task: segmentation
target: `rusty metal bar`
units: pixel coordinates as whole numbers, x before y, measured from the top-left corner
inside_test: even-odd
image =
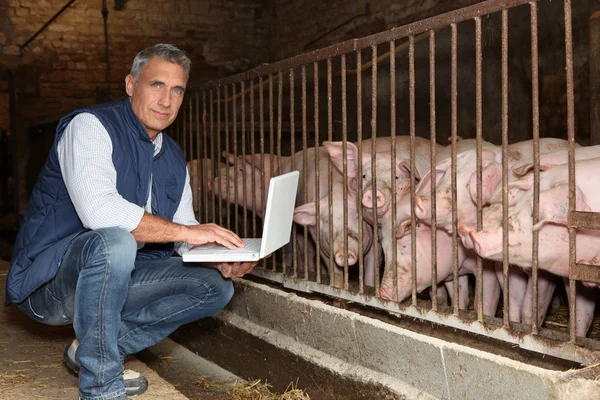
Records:
[[[221,88],[216,88],[217,96],[217,128],[216,135],[214,131],[212,133],[214,139],[215,134],[217,138],[217,145],[216,149],[217,153],[217,157],[221,157],[221,113],[220,98]],[[219,211],[218,213],[219,217],[219,221],[218,223],[221,227],[223,224],[223,201],[219,201]],[[221,191],[221,185],[219,184],[218,195],[221,200],[223,197]],[[221,177],[219,177],[219,182],[221,181]],[[227,177],[224,178],[227,179]]]
[[[391,203],[392,230],[388,233],[392,236],[390,242],[392,245],[392,259],[390,265],[392,269],[393,283],[393,300],[398,301],[397,266],[397,249],[395,236],[396,226],[396,206],[397,202],[396,196],[398,180],[396,176],[396,89],[396,58],[394,53],[395,45],[394,41],[389,42],[391,55],[390,56],[390,126],[391,148],[391,191]]]
[[[197,179],[199,184],[195,193],[193,193],[194,199],[194,204],[198,205],[195,215],[196,219],[201,223],[201,206],[205,203],[200,200],[206,198],[206,194],[204,190],[207,187],[205,178],[207,169],[204,165],[204,160],[201,154],[200,148],[201,134],[201,128],[199,117],[200,113],[199,108],[199,94],[197,91],[193,96],[195,103],[195,124],[196,154],[198,159],[198,163],[203,166],[201,176],[197,174]],[[192,164],[190,159],[190,168]],[[191,110],[189,114],[192,114]]]
[[[218,80],[196,85],[190,86],[189,90],[199,90],[213,88],[244,80],[248,80],[267,74],[284,71],[297,66],[331,58],[346,53],[371,47],[378,44],[413,36],[428,31],[446,27],[451,23],[457,23],[473,19],[479,16],[489,14],[517,6],[529,3],[530,0],[489,0],[420,21],[395,28],[359,39],[353,39],[299,55],[291,58],[255,68],[246,72]]]
[[[253,178],[251,179],[252,211],[252,233],[253,237],[257,237],[257,228],[256,224],[257,212],[257,192],[255,175],[256,173],[255,156],[255,124],[254,89],[255,85],[253,79],[250,83],[250,147],[251,163],[252,173],[249,175]],[[260,217],[264,218],[264,215]]]
[[[230,179],[229,174],[227,174],[226,193],[226,202],[227,206],[226,211],[226,217],[227,229],[231,230],[231,211],[230,183]],[[229,137],[230,133],[229,126],[229,105],[226,101],[224,104],[225,112],[225,149],[224,151],[228,154],[230,154],[229,143]],[[237,176],[238,165],[237,160],[237,156],[238,155],[234,154],[234,170],[235,172],[234,176]],[[225,99],[229,97],[228,92],[228,85],[223,87]],[[221,133],[219,130],[219,136]]]
[[[214,160],[219,160],[221,156],[214,152],[219,150],[215,148],[215,141],[214,126],[213,91],[211,88],[209,91],[209,101],[210,123],[210,137],[211,135],[210,148],[211,158]],[[216,174],[217,178],[217,188],[213,187],[213,200],[216,200],[215,197],[220,199],[220,188],[221,172],[221,168],[217,168]],[[213,202],[212,215],[212,222],[216,223],[217,219],[217,205],[221,204],[218,200]],[[216,188],[216,196],[214,196],[215,192]]]
[[[539,207],[540,185],[539,179],[540,175],[539,162],[539,67],[538,44],[538,33],[537,2],[530,2],[531,16],[531,52],[532,86],[532,119],[533,153],[534,177],[533,196],[534,194],[532,215],[534,226],[539,220]],[[538,317],[538,277],[539,255],[539,231],[533,230],[532,257],[532,273],[531,277],[532,281],[532,334],[538,334],[538,329],[537,325]]]
[[[600,266],[598,265],[575,263],[574,267],[571,267],[569,276],[571,280],[579,280],[583,281],[590,282],[600,283]]]
[[[476,141],[477,163],[476,169],[477,183],[477,229],[479,232],[482,228],[482,210],[483,206],[482,201],[482,112],[482,25],[480,16],[475,18],[476,36],[475,40],[476,48]],[[475,298],[477,299],[475,307],[477,312],[478,321],[483,322],[483,292],[482,288],[483,270],[481,257],[477,256],[476,294]]]
[[[331,58],[327,58],[327,96],[328,100],[327,104],[328,116],[328,141],[333,141],[333,121],[332,98],[332,63]],[[328,230],[329,237],[329,243],[333,244],[333,207],[332,196],[328,196],[329,222]],[[334,276],[333,272],[335,267],[333,255],[333,251],[329,251],[329,263],[328,268],[329,274],[330,286],[335,286]],[[333,193],[333,183],[332,179],[333,171],[333,167],[330,159],[328,163],[328,193]]]
[[[436,169],[436,126],[435,67],[435,31],[429,30],[429,71],[430,77],[429,81],[430,99],[430,158],[430,169],[433,173]],[[430,180],[431,184],[431,250],[432,262],[431,266],[432,272],[431,282],[432,304],[432,310],[438,311],[437,284],[437,225],[436,216],[437,212],[436,199],[436,180],[434,174]]]
[[[508,192],[508,94],[508,10],[503,10],[502,13],[502,109],[502,188],[502,204],[503,216],[502,220],[503,238],[503,280],[502,284],[503,298],[503,325],[506,329],[510,327],[510,319],[509,311],[510,307],[509,284],[508,276],[509,272],[509,240],[508,219],[509,215]]]
[[[362,126],[362,73],[358,72],[356,76],[357,92],[357,138],[358,158],[359,162],[357,164],[358,169],[357,176],[357,208],[359,224],[358,225],[358,236],[362,239],[364,234],[363,231],[363,211],[361,202],[362,196],[362,133],[363,135]],[[364,294],[364,279],[365,269],[364,260],[363,247],[362,244],[359,248],[359,293]],[[357,70],[362,63],[362,54],[360,50],[357,50],[356,55]]]
[[[573,58],[572,25],[571,0],[564,0],[565,42],[565,60],[566,82],[567,116],[568,141],[569,145],[568,165],[569,173],[569,217],[575,212],[576,197],[576,185],[574,145],[575,145],[575,134],[574,93]],[[569,226],[569,291],[568,295],[569,301],[569,336],[572,343],[576,342],[576,276],[571,276],[571,273],[575,274],[576,254],[576,229]]]
[[[453,251],[452,255],[453,259],[453,315],[459,315],[459,285],[458,281],[459,255],[458,249],[459,245],[457,230],[458,220],[457,191],[457,128],[458,124],[457,113],[457,49],[458,44],[457,33],[457,24],[451,24],[451,171],[452,213],[452,235]],[[433,180],[433,170],[431,176]]]
[[[379,237],[377,225],[378,218],[377,213],[377,203],[376,196],[377,190],[376,159],[377,121],[377,78],[378,70],[377,63],[373,61],[372,76],[372,87],[371,100],[372,104],[371,125],[371,164],[372,190],[374,202],[373,213],[374,228],[373,231],[373,246],[377,249],[379,245]],[[376,296],[379,296],[380,283],[381,281],[379,268],[375,268],[375,290]],[[371,46],[372,56],[372,60],[377,60],[377,45]],[[374,258],[374,262],[377,267],[379,264],[379,252],[375,250]]]
[[[237,126],[237,108],[236,104],[237,102],[236,89],[236,85],[234,82],[232,85],[232,96],[233,100],[232,103],[233,125],[232,135],[233,143],[233,153],[238,159]],[[239,189],[238,173],[239,169],[234,165],[234,203],[239,206],[241,203],[245,203],[243,198],[240,200],[239,192],[238,187]],[[235,232],[239,234],[239,213],[237,208],[234,215],[234,222]],[[241,162],[245,169],[245,160],[242,156]],[[241,176],[243,181],[245,178],[245,174]]]
[[[282,154],[282,119],[283,113],[282,109],[283,97],[283,76],[282,72],[278,72],[278,99],[277,106],[278,104],[277,127],[277,151],[278,159],[281,160]],[[282,270],[284,275],[287,275],[287,271],[286,246],[284,246],[281,251],[282,255]],[[278,176],[281,172],[281,166],[278,162],[277,171]],[[295,235],[291,236],[291,240],[295,241]],[[292,228],[292,233],[295,233],[295,228]]]
[[[266,187],[265,178],[265,167],[264,152],[265,148],[264,143],[265,140],[264,135],[264,85],[263,78],[259,76],[259,129],[260,151],[260,175],[261,205],[260,203],[262,217],[264,221],[266,206],[266,197],[265,191]],[[265,269],[266,267],[267,259],[263,257],[262,264]]]
[[[273,95],[273,75],[269,73],[268,82],[269,111],[269,148],[270,170],[269,174],[270,178],[275,177],[275,170],[274,129],[274,118]],[[277,251],[272,256],[272,267],[275,272],[277,262]]]
[[[212,153],[210,158],[212,167],[211,171],[212,171],[211,175],[207,177],[207,179],[204,183],[203,189],[208,187],[208,180],[210,180],[211,186],[211,193],[206,193],[202,198],[204,201],[205,206],[204,209],[204,223],[207,223],[209,220],[209,208],[208,206],[209,202],[212,206],[211,209],[214,214],[215,201],[214,188],[212,185],[214,182],[214,177],[216,172],[215,168],[219,169],[217,160],[212,159]],[[208,155],[207,124],[206,92],[202,90],[202,108],[203,112],[202,115],[203,137],[203,159],[209,159]],[[205,197],[209,196],[210,200]],[[214,222],[214,215],[213,220]]]
[[[319,83],[318,78],[319,74],[318,63],[314,61],[313,65],[314,73],[313,79],[314,77],[314,128],[315,132],[314,141],[314,145],[315,149],[319,147]],[[320,251],[321,229],[316,229],[316,275],[316,281],[321,284],[321,262]],[[315,156],[315,192],[320,194],[320,164],[318,158]],[[316,221],[320,221],[320,208],[318,205],[315,211]],[[332,164],[328,162],[330,166]]]
[[[415,119],[415,65],[414,42],[414,35],[409,36],[409,120],[410,142],[410,162],[411,166],[410,177],[410,187],[411,229],[411,282],[412,286],[411,305],[417,306],[417,288],[416,277],[417,279],[416,234],[415,197]]]
[[[346,54],[341,54],[341,71],[342,109],[342,132],[343,154],[343,178],[346,183],[347,181],[348,172],[347,167],[347,91],[346,60]],[[343,256],[344,256],[343,286],[345,290],[348,290],[348,211],[348,184],[343,184],[343,226],[344,248]],[[335,216],[330,215],[330,219]]]
[[[247,144],[246,146],[246,118],[245,95],[245,83],[243,80],[240,87],[241,95],[241,136],[242,158],[245,160]],[[242,196],[244,197],[242,201],[243,203],[243,227],[244,237],[248,237],[248,222],[247,203],[246,199],[247,193],[247,188],[246,173],[242,178]]]
[[[568,214],[568,227],[578,229],[600,229],[600,213],[596,212],[573,211]]]
[[[289,109],[291,132],[290,131],[291,151],[291,159],[292,169],[295,169],[295,132],[294,128],[295,124],[295,113],[294,106],[295,108],[294,97],[294,69],[290,68],[289,72],[290,92],[290,111]],[[297,267],[298,263],[297,256],[297,243],[294,239],[293,246],[293,276],[297,278]],[[297,229],[295,224],[292,229],[292,237],[296,239],[297,233]]]
[[[307,119],[306,96],[307,96],[306,89],[306,66],[302,64],[301,71],[301,90],[302,134],[303,174],[304,199],[304,204],[308,203],[308,165],[307,150],[308,146],[307,135]],[[308,279],[308,244],[309,240],[308,235],[308,230],[306,227],[304,230],[304,279]],[[315,208],[318,208],[319,204],[319,193],[315,192]],[[318,158],[318,146],[315,149],[315,157]],[[317,230],[319,230],[317,223]]]

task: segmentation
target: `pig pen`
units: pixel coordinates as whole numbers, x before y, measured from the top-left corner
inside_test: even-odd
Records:
[[[191,87],[171,135],[179,141],[188,159],[198,221],[219,223],[245,237],[259,237],[270,177],[295,169],[301,174],[290,244],[259,264],[253,275],[261,281],[312,298],[291,307],[291,296],[254,282],[238,282],[239,296],[223,317],[228,323],[254,326],[262,321],[268,329],[280,328],[287,335],[343,360],[360,360],[381,381],[400,379],[410,386],[394,387],[399,394],[450,399],[462,393],[473,399],[473,388],[450,389],[450,374],[463,376],[465,364],[481,371],[468,379],[485,380],[496,371],[513,368],[517,381],[536,380],[548,399],[599,393],[597,364],[600,360],[600,318],[594,318],[600,272],[595,254],[582,259],[576,251],[577,237],[582,237],[582,253],[595,246],[594,233],[577,235],[600,227],[600,221],[586,185],[595,179],[576,173],[593,167],[600,150],[589,147],[583,155],[580,145],[589,144],[586,135],[576,136],[582,113],[576,111],[574,91],[587,89],[574,75],[571,1],[492,0],[362,38],[343,42],[222,79]],[[494,366],[461,361],[453,371],[444,363],[445,384],[439,388],[427,379],[393,365],[385,358],[399,355],[384,349],[412,340],[417,354],[445,348],[468,359],[474,353]],[[304,305],[318,293],[342,308],[351,308],[358,316]],[[526,370],[539,357],[557,362],[549,375]],[[558,34],[563,48],[540,51],[539,39]],[[356,332],[365,315],[372,317],[375,309],[381,311],[372,331]],[[497,395],[511,390],[500,382],[480,395]],[[307,317],[324,320],[309,334],[295,324],[312,326]],[[362,334],[360,355],[339,341],[353,342]],[[540,84],[540,69],[557,85]],[[524,398],[520,382],[514,389],[521,392],[503,398]],[[405,337],[395,329],[402,325],[412,333]],[[558,178],[545,178],[552,171],[564,173]],[[256,336],[270,336],[255,326]],[[581,392],[571,384],[584,381]],[[435,332],[453,332],[440,339]],[[502,361],[484,355],[501,354]],[[436,355],[423,362],[436,364]],[[428,336],[448,344],[429,342]],[[410,363],[419,363],[413,353]]]

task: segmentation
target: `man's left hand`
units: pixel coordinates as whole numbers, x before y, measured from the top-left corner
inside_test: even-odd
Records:
[[[254,269],[258,262],[236,262],[232,263],[221,263],[216,265],[217,269],[221,272],[222,276],[226,278],[238,278],[243,276],[248,273]]]

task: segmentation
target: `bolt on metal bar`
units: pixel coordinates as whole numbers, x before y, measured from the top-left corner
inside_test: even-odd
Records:
[[[452,255],[453,259],[453,296],[454,300],[453,305],[453,315],[459,315],[459,289],[458,282],[459,254],[458,250],[459,246],[457,230],[458,220],[457,191],[457,119],[457,48],[458,44],[457,35],[457,24],[451,24],[451,171],[452,213],[452,237],[453,251]]]
[[[237,128],[237,100],[236,85],[234,82],[232,85],[232,104],[233,124],[232,128],[233,148],[233,153],[235,156],[236,161],[238,157],[238,143],[237,139],[238,135]],[[240,198],[240,194],[238,188],[239,187],[238,174],[239,169],[235,165],[234,167],[235,174],[233,174],[234,178],[234,204],[238,205],[245,202]],[[239,234],[239,213],[236,208],[236,212],[234,214],[234,222],[235,232]],[[242,156],[241,162],[244,167],[245,160]],[[246,174],[242,174],[242,180],[246,179],[245,178]]]
[[[320,146],[319,139],[319,67],[317,62],[313,62],[313,66],[314,76],[313,75],[314,95],[314,146],[316,150]],[[321,260],[320,253],[321,229],[316,229],[316,282],[321,284]],[[318,157],[315,157],[315,192],[320,194],[320,165]],[[318,203],[315,211],[316,221],[320,221],[321,216],[320,213],[320,207]]]
[[[307,99],[306,70],[306,65],[301,65],[301,95],[302,129],[303,178],[304,196],[304,204],[308,203],[308,162],[307,151],[308,147],[307,130],[307,110],[306,103]],[[308,279],[308,229],[304,228],[304,279]],[[315,192],[315,208],[318,208],[319,202],[319,193]],[[318,148],[317,146],[315,149],[315,159],[319,157]]]
[[[509,215],[508,192],[508,10],[502,10],[502,17],[502,97],[502,178],[502,204],[503,216],[502,220],[503,238],[503,280],[502,284],[503,298],[503,325],[506,329],[510,327],[509,310],[510,309],[509,282],[508,276],[509,272],[509,240],[508,219]]]
[[[242,158],[245,159],[247,146],[246,143],[246,117],[245,96],[246,94],[245,83],[243,80],[240,87],[241,103],[241,148]],[[243,205],[243,227],[244,237],[248,237],[248,223],[247,202],[245,198],[247,195],[247,186],[246,173],[242,178],[242,195],[244,198],[242,201]]]
[[[410,162],[411,166],[410,177],[410,189],[411,229],[411,282],[412,286],[411,303],[413,306],[417,306],[417,285],[416,281],[417,277],[416,236],[416,232],[415,199],[415,136],[415,66],[414,35],[409,36],[409,120],[410,142]]]
[[[294,106],[295,108],[294,97],[294,69],[290,68],[289,72],[290,94],[290,108],[289,112],[290,120],[290,124],[291,132],[290,130],[291,152],[291,160],[292,168],[295,169],[296,168],[295,157],[295,113]],[[297,265],[298,267],[297,252],[298,252],[296,239],[293,244],[293,254],[292,252],[293,260],[293,277],[297,277]],[[297,234],[297,229],[294,223],[292,230],[292,237],[296,238]]]
[[[566,83],[567,115],[568,145],[569,144],[568,166],[569,172],[569,215],[575,211],[576,191],[575,158],[574,151],[575,139],[574,89],[573,66],[572,16],[571,0],[564,0],[565,42],[565,61]],[[575,343],[576,339],[576,280],[569,276],[569,332],[570,342]],[[575,270],[576,258],[576,229],[573,227],[569,227],[569,271]]]
[[[377,124],[377,79],[378,69],[376,61],[377,57],[377,45],[371,46],[373,64],[372,69],[372,83],[371,104],[372,108],[371,115],[371,159],[372,197],[374,201],[373,212],[374,229],[373,230],[373,245],[376,250],[380,244],[377,226],[377,204],[376,195],[377,191],[376,158]],[[375,268],[375,290],[376,296],[379,296],[380,281],[380,272],[378,268]],[[374,259],[375,265],[379,265],[379,252],[375,250]]]
[[[357,136],[358,160],[362,160],[362,137],[363,133],[362,128],[362,75],[359,71],[356,76],[357,110],[356,109],[357,129]],[[362,196],[362,162],[358,162],[357,165],[358,169],[357,176],[357,207],[359,224],[358,225],[358,232],[359,238],[363,238],[363,211],[361,202]],[[359,246],[359,293],[364,295],[364,261],[363,246]],[[362,65],[362,54],[360,50],[356,50],[356,60],[357,70],[360,65]]]
[[[397,266],[397,249],[395,237],[396,207],[396,189],[399,182],[396,173],[396,71],[395,56],[394,52],[395,48],[395,43],[393,40],[389,42],[390,50],[390,116],[391,160],[390,176],[391,188],[391,206],[392,230],[388,233],[392,236],[389,241],[392,245],[392,260],[389,264],[392,269],[393,285],[393,300],[398,301]]]
[[[540,177],[539,160],[539,71],[538,46],[538,33],[537,2],[530,2],[531,32],[531,55],[532,89],[532,119],[533,153],[534,177],[533,196],[534,194],[532,215],[534,226],[539,220]],[[537,325],[538,317],[538,278],[539,256],[539,232],[534,229],[532,243],[532,268],[531,272],[532,286],[532,334],[538,334],[538,329]]]
[[[344,182],[347,182],[348,173],[347,162],[347,98],[346,55],[342,53],[341,58],[341,79],[342,101],[342,132],[343,154],[343,178]],[[344,290],[348,290],[348,209],[348,184],[343,184],[343,229],[344,245],[343,284]],[[332,214],[329,218],[333,218]]]
[[[332,62],[331,58],[327,58],[327,96],[328,100],[327,104],[328,116],[328,141],[333,141],[333,128],[332,89]],[[333,243],[333,209],[332,196],[329,196],[328,204],[329,220],[328,232],[329,236],[329,243]],[[333,272],[335,267],[333,256],[333,251],[329,251],[329,264],[328,268],[329,274],[330,286],[335,286],[334,276]],[[333,172],[333,168],[331,160],[328,161],[328,193],[333,193],[333,183],[332,178]]]
[[[224,101],[223,108],[224,106],[225,122],[225,153],[230,154],[229,143],[230,139],[229,120],[229,106],[228,101]],[[231,230],[231,215],[230,208],[231,210],[230,193],[230,177],[227,173],[226,180],[226,201],[227,205],[226,210],[226,223],[227,229]],[[224,87],[224,94],[225,100],[229,98],[228,90],[228,86],[226,84]],[[238,164],[237,156],[234,154],[234,171],[237,172]],[[237,177],[237,173],[233,175]]]
[[[431,147],[430,154],[430,170],[435,172],[436,164],[436,115],[435,71],[435,31],[429,30],[429,71],[430,77],[429,81],[430,99],[430,143]],[[431,283],[432,303],[432,310],[438,311],[437,284],[437,224],[436,217],[437,213],[436,196],[436,180],[433,176],[430,180],[431,184],[431,248],[432,263],[431,265],[432,273]]]
[[[482,28],[481,17],[475,17],[476,36],[475,40],[476,48],[476,144],[477,160],[476,164],[477,184],[477,230],[482,231],[482,210],[483,206],[482,201],[482,133]],[[483,300],[482,279],[483,275],[482,258],[477,256],[476,297],[476,308],[478,321],[483,322]]]

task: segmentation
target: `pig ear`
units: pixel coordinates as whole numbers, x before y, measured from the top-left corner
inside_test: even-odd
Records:
[[[540,209],[539,213],[541,221],[533,226],[533,231],[538,231],[547,223],[551,223],[566,226],[568,222],[569,202],[569,189],[568,182],[564,182],[558,184],[552,188],[541,193],[540,196]],[[576,188],[576,200],[575,209],[578,211],[590,211],[591,209],[587,203],[585,195],[577,185]]]
[[[513,169],[513,174],[518,177],[522,177],[526,175],[534,170],[534,164],[532,163],[526,163],[517,168]],[[555,164],[551,164],[548,163],[544,164],[540,164],[540,171],[545,171],[550,169],[557,165]]]
[[[411,227],[411,220],[406,220],[402,222],[397,226],[397,227],[395,235],[396,239],[399,239],[410,233]]]
[[[517,193],[520,191],[526,191],[530,190],[533,186],[533,178],[529,175],[516,181],[508,184],[509,197],[515,198]],[[502,201],[502,187],[500,186],[491,196],[489,200],[490,203],[496,203]],[[509,205],[513,205],[514,203],[509,200]]]
[[[477,254],[482,257],[486,257],[487,250],[485,246],[481,241],[478,235],[475,231],[468,227],[462,225],[458,227],[457,233],[460,237],[462,241],[464,246],[469,249],[474,249]]]
[[[421,180],[415,190],[417,194],[423,195],[430,194],[431,180],[431,170],[424,174]],[[435,175],[436,173],[436,183],[440,184],[439,183],[442,178],[451,165],[451,158],[447,157],[439,162],[436,166]]]
[[[415,159],[415,179],[418,181],[429,171],[429,166],[427,162],[424,162],[425,160],[417,155]],[[410,160],[404,159],[398,162],[398,168],[400,171],[405,173],[407,177],[410,177]]]
[[[312,226],[316,225],[316,208],[315,203],[311,202],[312,203],[307,203],[302,205],[295,208],[294,211],[293,221],[301,225],[306,226]]]
[[[410,193],[410,179],[403,179],[398,185],[397,183],[396,192],[396,199],[400,199],[406,196]]]
[[[223,157],[227,160],[229,164],[233,165],[235,161],[234,161],[236,157],[234,154],[224,151],[221,153],[222,157]]]
[[[341,173],[343,172],[343,142],[340,141],[336,142],[324,142],[323,144],[326,148],[329,154],[331,160],[336,169]],[[346,150],[347,154],[347,171],[349,179],[356,178],[358,173],[358,148],[351,142],[347,142]],[[371,155],[363,151],[362,156],[361,165],[362,165],[371,160]]]

